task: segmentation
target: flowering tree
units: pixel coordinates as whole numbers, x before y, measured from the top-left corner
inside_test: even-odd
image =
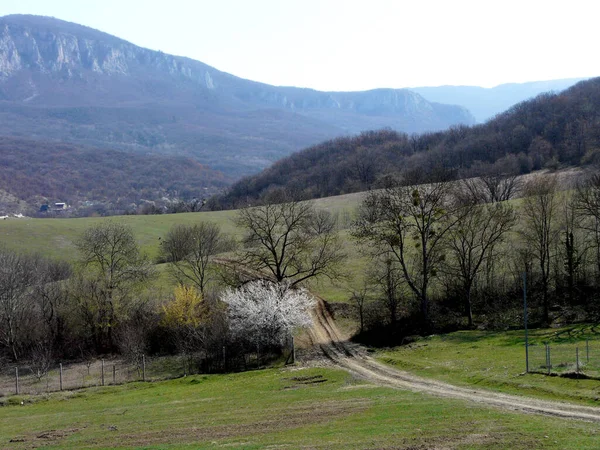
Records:
[[[316,301],[303,289],[292,289],[288,283],[282,283],[278,284],[266,281],[254,281],[234,290],[230,289],[225,292],[222,299],[229,307],[230,325],[231,331],[235,336],[249,339],[266,345],[273,344],[282,344],[294,329],[311,326],[312,322],[310,311]]]

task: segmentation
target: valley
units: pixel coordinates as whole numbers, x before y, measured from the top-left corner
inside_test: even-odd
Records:
[[[599,448],[600,417],[600,80],[579,56],[587,14],[577,16],[578,29],[567,33],[568,17],[577,7],[564,8],[549,35],[542,32],[554,12],[545,7],[503,16],[505,9],[438,4],[434,8],[391,2],[363,5],[325,3],[235,4],[160,4],[91,2],[61,10],[63,0],[31,6],[0,5],[0,448],[277,448],[530,449]]]

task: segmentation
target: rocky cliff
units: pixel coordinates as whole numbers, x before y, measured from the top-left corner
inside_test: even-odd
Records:
[[[444,129],[458,123],[471,124],[475,120],[465,108],[428,102],[418,94],[405,90],[381,89],[363,92],[326,92],[288,87],[276,87],[235,77],[198,61],[145,49],[97,30],[47,17],[17,15],[0,17],[0,134],[40,137],[141,151],[182,154],[195,157],[202,162],[233,174],[241,174],[256,171],[278,158],[306,146],[338,135],[385,127],[408,132]]]

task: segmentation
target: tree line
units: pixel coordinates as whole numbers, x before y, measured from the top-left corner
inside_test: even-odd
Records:
[[[0,248],[0,358],[13,361],[32,360],[41,365],[56,359],[80,359],[92,355],[120,354],[135,361],[144,354],[182,354],[199,367],[208,368],[224,351],[242,367],[249,353],[278,354],[296,328],[310,325],[310,310],[315,301],[306,289],[313,280],[328,278],[348,287],[348,305],[337,308],[344,314],[351,314],[359,325],[356,338],[374,344],[397,344],[410,335],[473,327],[504,328],[522,325],[523,274],[527,277],[531,325],[543,325],[581,320],[598,320],[600,300],[600,175],[591,175],[567,191],[552,174],[531,176],[528,180],[513,177],[495,176],[422,184],[391,186],[366,193],[349,232],[368,262],[363,274],[348,275],[347,256],[336,217],[308,202],[301,202],[275,191],[258,206],[241,209],[234,218],[243,235],[239,243],[211,222],[174,226],[161,238],[158,261],[152,261],[140,251],[131,228],[117,221],[106,221],[89,228],[75,242],[78,258],[74,265]],[[165,270],[176,286],[168,291],[156,283],[157,270]]]
[[[363,246],[365,254],[373,261],[361,287],[355,285],[351,298],[359,313],[362,337],[384,343],[413,334],[479,326],[494,328],[521,326],[524,277],[527,281],[531,321],[538,326],[582,320],[597,320],[600,309],[600,177],[593,174],[567,191],[560,187],[556,175],[538,175],[525,182],[516,178],[497,177],[393,187],[368,193],[361,204],[352,234]],[[509,201],[518,192],[522,198]]]
[[[311,204],[284,202],[241,211],[235,219],[245,232],[242,246],[212,223],[202,222],[192,225],[175,225],[161,238],[158,261],[152,261],[140,251],[131,228],[117,221],[106,221],[85,230],[74,243],[79,257],[73,265],[35,255],[26,255],[4,248],[0,248],[0,361],[32,361],[35,366],[48,368],[51,361],[85,359],[93,356],[117,354],[136,362],[145,354],[183,354],[197,370],[206,370],[227,351],[228,368],[244,368],[251,353],[278,356],[296,328],[311,324],[310,310],[315,299],[299,284],[322,275],[333,276],[342,260],[333,219],[328,213],[316,210]],[[155,262],[163,262],[176,285],[170,293],[156,283],[158,274]]]

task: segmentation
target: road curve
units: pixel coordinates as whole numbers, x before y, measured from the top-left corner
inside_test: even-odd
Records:
[[[378,362],[361,351],[357,351],[357,346],[349,343],[342,337],[325,305],[324,301],[317,297],[317,304],[313,314],[313,326],[309,332],[309,339],[311,344],[318,347],[321,351],[333,364],[346,370],[358,377],[379,385],[393,388],[409,390],[449,398],[459,399],[502,409],[557,417],[595,422],[600,422],[600,408],[577,405],[563,402],[548,401],[527,397],[505,394],[484,390],[461,387],[438,381],[416,376]]]

